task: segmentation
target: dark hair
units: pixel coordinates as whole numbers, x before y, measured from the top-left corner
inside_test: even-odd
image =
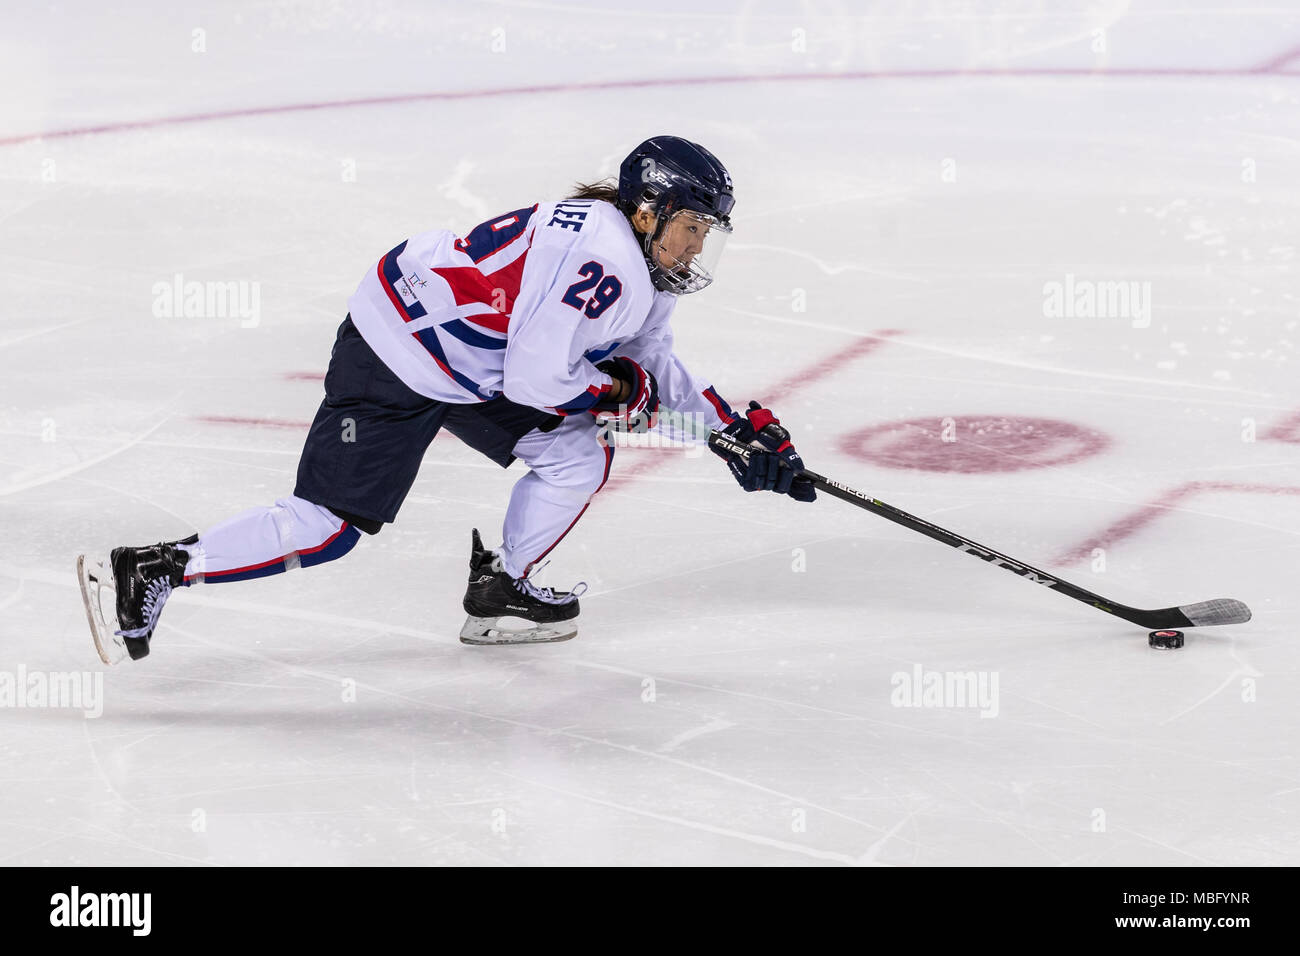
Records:
[[[565,198],[580,200],[598,200],[607,202],[617,207],[619,206],[619,192],[617,183],[610,179],[606,179],[591,183],[580,182],[575,184],[572,194]]]

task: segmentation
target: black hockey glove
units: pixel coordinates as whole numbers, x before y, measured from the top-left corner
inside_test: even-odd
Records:
[[[621,356],[600,362],[596,367],[600,371],[629,385],[629,396],[620,402],[597,402],[590,411],[599,418],[606,419],[616,430],[631,432],[645,432],[654,426],[659,407],[659,399],[657,382],[653,375],[631,359]]]
[[[816,489],[811,480],[802,475],[804,467],[801,459],[791,443],[788,431],[780,426],[779,419],[757,402],[751,401],[745,418],[740,418],[724,429],[725,434],[747,444],[757,441],[759,446],[749,452],[747,463],[741,455],[713,449],[716,453],[725,460],[734,477],[746,492],[766,490],[788,495],[798,501],[810,502],[816,499]]]

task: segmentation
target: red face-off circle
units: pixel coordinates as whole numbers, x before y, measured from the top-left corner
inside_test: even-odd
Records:
[[[840,447],[846,454],[884,466],[947,473],[981,473],[1008,472],[1070,464],[1099,453],[1110,444],[1104,434],[1067,422],[1054,419],[989,415],[915,419],[872,426],[845,436]]]

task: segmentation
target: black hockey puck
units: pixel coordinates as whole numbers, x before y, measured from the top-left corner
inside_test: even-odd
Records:
[[[1184,647],[1184,636],[1182,632],[1174,630],[1157,630],[1149,633],[1149,645],[1154,648],[1169,649],[1176,649]]]

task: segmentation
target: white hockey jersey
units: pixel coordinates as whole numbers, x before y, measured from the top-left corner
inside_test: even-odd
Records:
[[[597,200],[567,200],[514,210],[477,226],[461,239],[445,229],[422,233],[396,246],[366,275],[348,303],[353,322],[372,349],[409,388],[430,398],[453,403],[473,403],[504,394],[510,401],[565,415],[588,411],[612,387],[612,379],[594,366],[611,355],[629,356],[657,377],[661,403],[676,410],[700,415],[714,427],[734,421],[734,413],[706,381],[695,378],[674,354],[670,319],[677,297],[654,290],[639,243],[625,217],[610,204]]]

